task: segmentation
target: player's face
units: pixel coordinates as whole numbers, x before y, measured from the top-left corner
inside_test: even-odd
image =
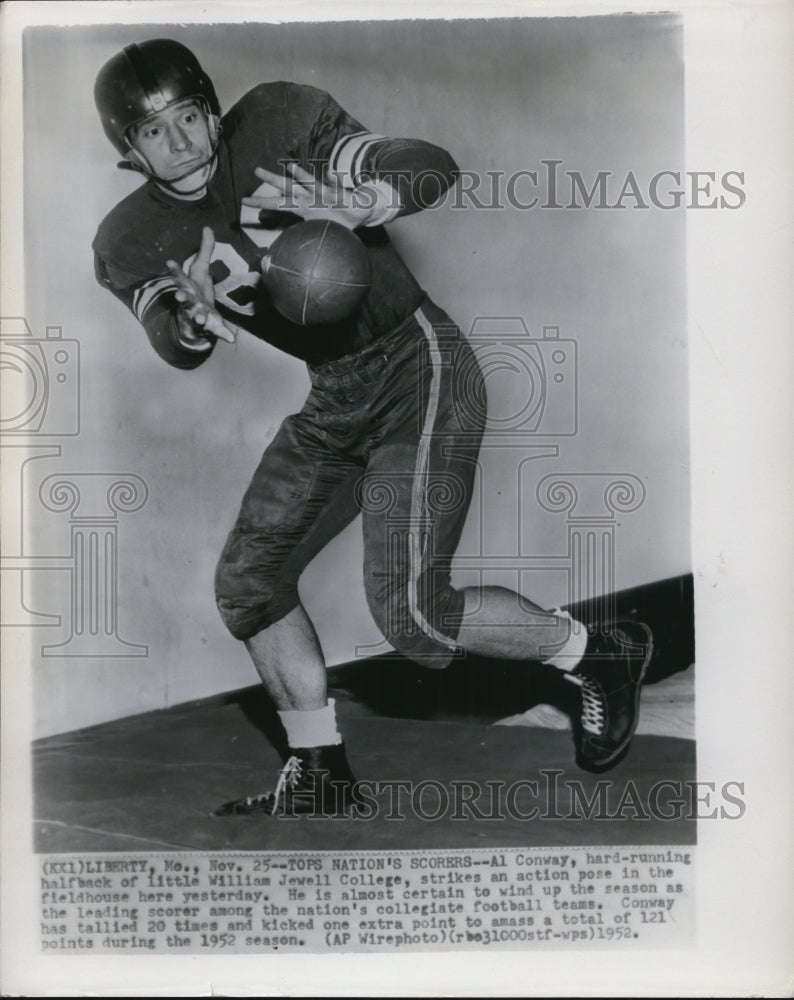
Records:
[[[189,100],[169,107],[145,120],[141,125],[137,126],[131,139],[133,147],[145,158],[152,172],[161,179],[173,182],[177,192],[182,186],[187,192],[209,178],[211,167],[207,165],[190,173],[179,181],[194,164],[198,166],[208,160],[212,152],[212,140],[208,121],[203,109],[195,101]]]

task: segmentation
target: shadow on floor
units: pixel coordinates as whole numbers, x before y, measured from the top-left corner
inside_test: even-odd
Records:
[[[34,843],[38,852],[210,850],[360,850],[614,844],[687,844],[695,842],[695,821],[684,818],[661,820],[648,814],[652,788],[660,780],[682,784],[695,779],[695,743],[689,740],[655,736],[636,736],[629,755],[607,775],[593,776],[576,769],[570,732],[490,725],[509,706],[513,711],[526,700],[526,677],[493,665],[490,686],[463,669],[456,699],[435,685],[430,672],[413,675],[398,659],[373,662],[365,683],[334,687],[340,723],[357,778],[379,780],[378,813],[373,819],[276,819],[265,815],[217,818],[210,814],[223,801],[273,788],[281,758],[271,742],[281,739],[276,716],[259,688],[130,718],[38,741],[34,747],[35,814]],[[597,802],[595,813],[586,818],[586,802]]]
[[[571,845],[694,844],[695,821],[676,815],[663,798],[658,804],[671,818],[652,814],[652,790],[658,782],[672,782],[673,789],[695,779],[695,741],[666,735],[636,735],[628,756],[608,774],[595,777],[576,769],[570,731],[493,723],[546,703],[569,715],[576,710],[576,691],[554,668],[472,657],[456,660],[444,671],[424,670],[394,654],[329,669],[329,683],[356,777],[381,782],[374,819],[278,819],[262,816],[214,818],[211,814],[220,802],[273,789],[285,744],[283,729],[260,686],[41,740],[34,745],[35,849],[40,852],[206,850],[360,850]],[[650,685],[685,669],[694,661],[692,578],[688,575],[570,607],[572,615],[587,624],[614,615],[645,620],[655,632],[655,653],[646,678]]]

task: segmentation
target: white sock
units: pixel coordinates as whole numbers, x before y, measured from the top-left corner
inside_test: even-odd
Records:
[[[570,623],[570,632],[568,638],[561,648],[550,658],[542,661],[564,671],[571,671],[581,662],[586,648],[588,635],[585,626],[572,618],[568,612],[555,609],[554,613],[561,619],[567,619]]]
[[[337,728],[335,712],[335,700],[329,697],[327,706],[319,709],[306,711],[296,710],[277,711],[286,732],[289,746],[293,748],[337,745],[342,743],[342,737]]]

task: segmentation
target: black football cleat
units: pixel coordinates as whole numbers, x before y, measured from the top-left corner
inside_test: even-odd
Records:
[[[633,622],[614,622],[609,627],[609,631],[590,632],[584,657],[578,666],[564,677],[581,688],[581,708],[579,721],[575,729],[577,764],[587,771],[600,772],[614,767],[626,754],[638,723],[641,686],[652,654],[653,640],[651,631],[645,624]]]
[[[347,761],[344,744],[311,748],[289,748],[289,757],[280,771],[276,788],[272,791],[225,803],[213,812],[215,816],[245,815],[256,813],[266,813],[273,816],[292,817],[309,814],[315,817],[343,816],[353,803],[353,790],[355,780]]]

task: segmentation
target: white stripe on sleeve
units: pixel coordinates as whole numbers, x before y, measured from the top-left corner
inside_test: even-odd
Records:
[[[171,277],[162,277],[148,281],[136,290],[133,297],[133,310],[137,318],[141,322],[146,311],[156,298],[168,291],[176,290],[176,285]]]
[[[369,132],[361,132],[342,137],[334,147],[329,158],[329,171],[332,175],[336,175],[345,187],[352,188],[356,187],[358,177],[367,154],[373,145],[386,141],[387,137]]]

